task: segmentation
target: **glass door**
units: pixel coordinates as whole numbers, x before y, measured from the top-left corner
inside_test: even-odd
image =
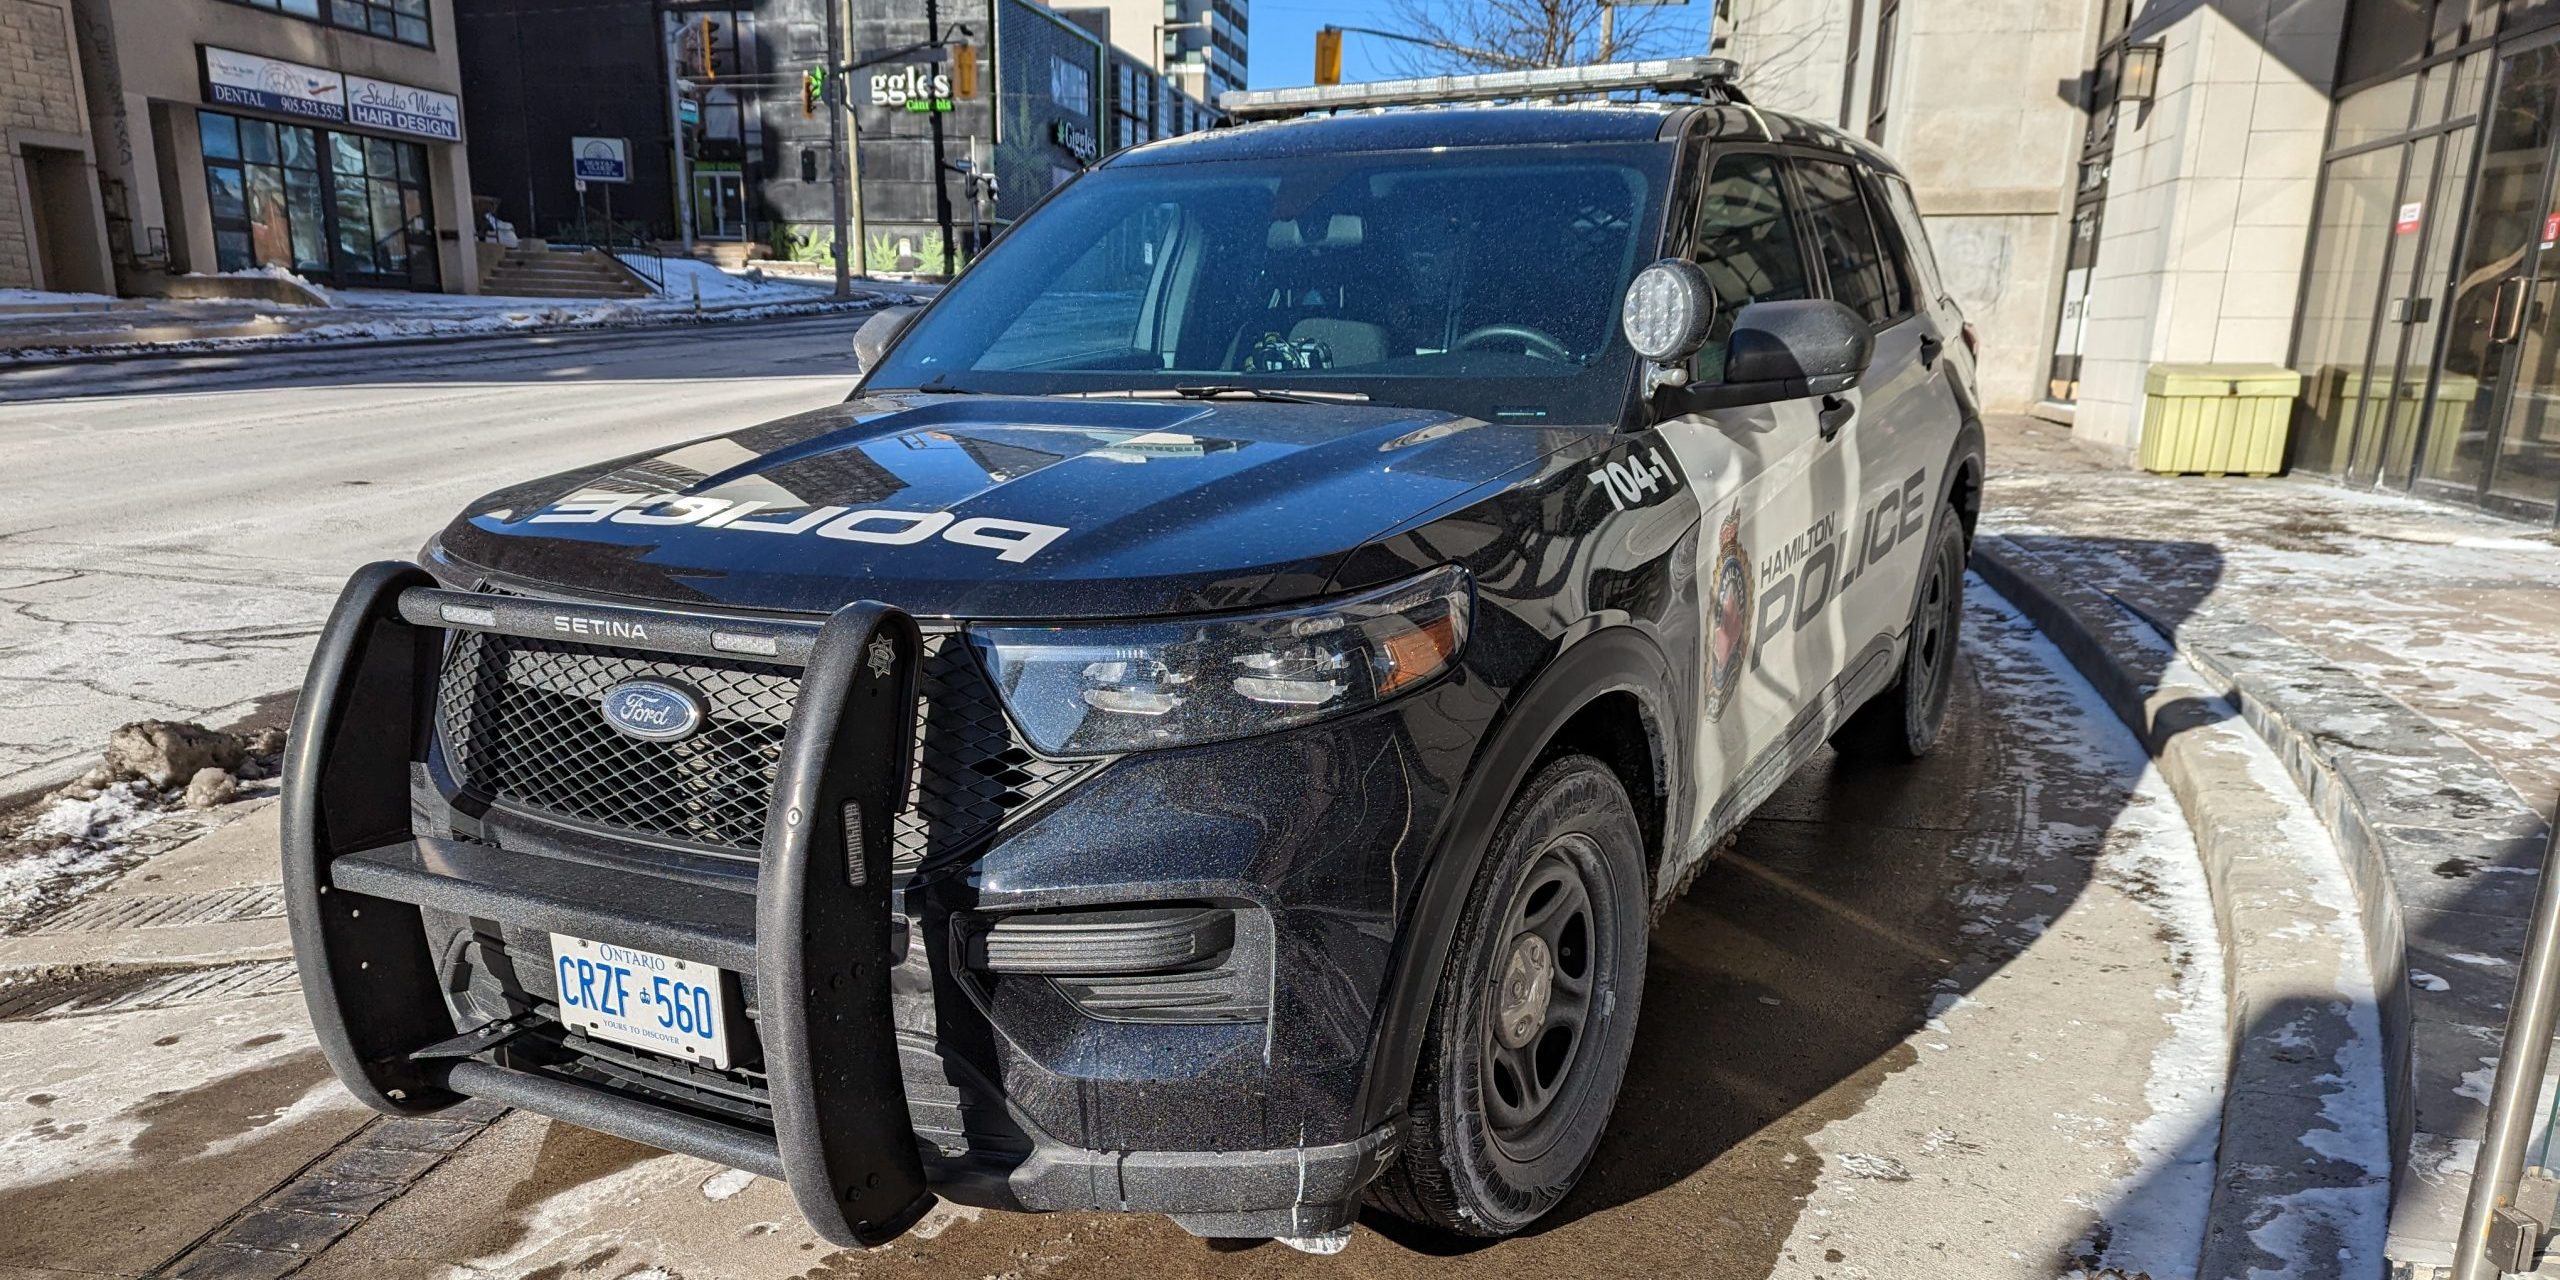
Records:
[[[2405,157],[2397,199],[2389,211],[2388,253],[2383,271],[2385,287],[2378,330],[2357,419],[2356,446],[2346,477],[2351,484],[2368,485],[2387,480],[2406,487],[2414,458],[2432,358],[2438,288],[2447,268],[2442,251],[2452,242],[2452,217],[2429,216],[2443,206],[2436,188],[2445,136],[2423,137],[2393,151]]]
[[[2560,133],[2560,44],[2546,42],[2504,55],[2483,124],[2476,183],[2444,321],[2444,349],[2428,443],[2417,467],[2420,488],[2516,511],[2547,515],[2560,487],[2560,316],[2560,236],[2560,210],[2553,189],[2553,150]]]
[[[745,203],[742,173],[726,171],[711,171],[695,173],[697,234],[703,238],[738,240],[746,237]]]

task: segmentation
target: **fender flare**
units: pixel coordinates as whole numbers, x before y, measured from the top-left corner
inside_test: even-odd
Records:
[[[1940,486],[1941,504],[1953,503],[1956,493],[1956,477],[1970,465],[1978,498],[1981,488],[1987,481],[1987,453],[1985,431],[1980,418],[1968,415],[1962,421],[1943,468]],[[1972,530],[1967,528],[1967,542],[1970,547]]]
[[[1665,692],[1679,687],[1656,640],[1635,627],[1618,624],[1591,633],[1557,653],[1513,698],[1452,804],[1449,819],[1433,842],[1410,912],[1405,916],[1372,1033],[1370,1065],[1352,1115],[1362,1131],[1400,1116],[1408,1100],[1458,920],[1495,831],[1556,733],[1592,700],[1621,691],[1633,693],[1655,732],[1655,750],[1671,758],[1656,763],[1672,798],[1661,838],[1667,846],[1677,840],[1679,782],[1675,711],[1665,705]],[[1647,850],[1648,872],[1659,865],[1658,850]]]

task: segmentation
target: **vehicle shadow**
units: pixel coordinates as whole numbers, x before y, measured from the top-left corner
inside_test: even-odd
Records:
[[[1861,763],[1826,750],[1767,802],[1656,928],[1634,1058],[1607,1136],[1578,1189],[1521,1244],[1531,1248],[1650,1230],[1657,1200],[1675,1200],[1687,1222],[1663,1222],[1719,1274],[1762,1275],[1774,1268],[1824,1164],[1808,1139],[1828,1123],[1856,1113],[1889,1077],[1914,1065],[1931,1019],[2033,947],[2063,945],[2046,934],[2090,889],[2108,836],[2132,801],[2141,748],[2067,667],[2059,674],[2076,695],[2072,708],[2055,707],[2053,691],[2022,689],[1982,653],[1986,628],[2005,629],[2013,646],[2028,624],[1978,579],[1968,580],[1967,647],[1945,737],[1933,755],[1906,765]],[[1464,1256],[1486,1246],[1413,1228],[1373,1211],[1362,1222],[1417,1253]],[[2220,556],[2200,544],[2163,544],[2155,557],[2204,575],[2189,600],[2209,594]],[[2085,1264],[2105,1233],[2094,1210],[2077,1238],[2052,1241],[2054,1269]],[[2057,741],[2074,733],[2120,746],[2111,760],[2077,760]],[[2201,1201],[2212,1173],[2208,1142],[2199,1181],[2157,1191]]]

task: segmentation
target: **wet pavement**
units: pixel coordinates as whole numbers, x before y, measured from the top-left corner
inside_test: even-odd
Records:
[[[840,1251],[810,1236],[780,1185],[516,1112],[453,1137],[454,1150],[362,1157],[369,1120],[324,1076],[294,993],[123,997],[122,1013],[0,999],[0,1276],[143,1274],[186,1258],[176,1274],[405,1276],[688,1277],[1557,1274],[1600,1275],[2053,1277],[2082,1264],[2192,1259],[2199,1142],[2209,1171],[2220,1062],[2193,1032],[2221,1026],[2210,930],[2183,825],[2131,742],[2048,648],[1976,583],[1954,721],[1939,755],[1907,769],[1857,769],[1827,758],[1786,786],[1669,914],[1655,940],[1635,1061],[1611,1131],[1583,1186],[1531,1235],[1491,1245],[1436,1238],[1371,1213],[1342,1255],[1310,1258],[1273,1243],[1196,1241],[1160,1218],[938,1210],[917,1233],[877,1252]],[[199,844],[159,856],[109,893],[215,892],[273,877],[271,808]],[[157,952],[168,967],[272,954],[279,922],[242,920]],[[330,1199],[311,1174],[349,1164],[400,1172]],[[70,987],[96,977],[42,938],[0,939],[0,964],[41,943]]]

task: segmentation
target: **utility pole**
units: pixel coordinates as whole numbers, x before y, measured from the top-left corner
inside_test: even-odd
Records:
[[[955,275],[954,215],[946,180],[946,145],[944,111],[929,110],[935,192],[936,218],[942,241],[943,276]],[[927,27],[932,59],[928,75],[938,80],[943,66],[943,49],[938,0],[926,0]],[[937,105],[940,100],[931,96],[933,85],[928,82],[928,108]]]
[[[682,18],[678,14],[672,18],[674,25],[664,31],[666,41],[668,104],[674,155],[675,200],[680,216],[681,238],[686,255],[691,256],[695,248],[695,224],[689,150],[683,119],[683,82],[680,75]]]
[[[1603,63],[1612,62],[1614,51],[1614,20],[1615,6],[1612,0],[1599,0],[1601,11],[1601,23],[1598,60]]]
[[[823,86],[822,103],[828,114],[835,279],[835,297],[840,300],[851,297],[848,243],[850,234],[849,205],[850,178],[844,104],[850,100],[845,90],[846,77],[833,71],[845,62],[845,0],[827,0],[827,84]]]

